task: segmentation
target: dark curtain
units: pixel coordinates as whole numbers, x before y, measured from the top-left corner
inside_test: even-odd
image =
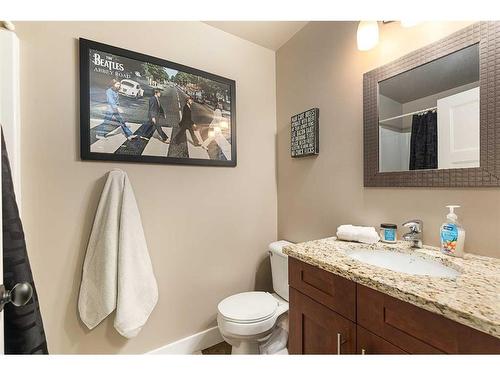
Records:
[[[430,111],[423,114],[413,116],[412,125],[410,147],[410,161],[409,170],[428,169],[437,169],[438,164],[437,149],[438,145],[437,140],[437,113],[434,111]]]
[[[1,137],[2,147],[1,157],[2,161],[2,199],[3,239],[3,263],[4,285],[9,291],[18,282],[29,282],[33,288],[33,298],[24,306],[16,307],[11,304],[4,305],[4,338],[5,354],[49,354],[36,290],[31,270],[26,247],[23,229],[16,201],[8,156],[2,131]]]

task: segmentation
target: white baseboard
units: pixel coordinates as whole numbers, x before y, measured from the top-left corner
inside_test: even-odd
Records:
[[[217,344],[223,341],[219,331],[218,327],[214,327],[184,338],[151,351],[145,354],[197,354],[202,350]]]

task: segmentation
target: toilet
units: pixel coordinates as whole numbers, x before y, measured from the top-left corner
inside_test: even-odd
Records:
[[[289,305],[288,274],[288,256],[282,252],[284,247],[293,243],[286,241],[278,241],[270,244],[269,249],[273,287],[274,293],[256,291],[240,293],[227,297],[218,304],[218,310],[217,321],[220,332],[224,340],[232,346],[232,354],[259,354],[259,346],[265,342],[271,335],[279,318],[288,312]]]

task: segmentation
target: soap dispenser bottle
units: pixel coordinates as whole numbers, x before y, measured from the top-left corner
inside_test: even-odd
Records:
[[[442,224],[440,232],[441,246],[441,250],[444,254],[459,257],[463,257],[464,253],[463,249],[465,240],[465,231],[458,221],[457,215],[454,213],[454,209],[458,208],[461,206],[453,205],[448,205],[449,213],[447,214],[445,223]]]

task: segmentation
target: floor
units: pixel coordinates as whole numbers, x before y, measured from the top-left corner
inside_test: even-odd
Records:
[[[202,350],[202,354],[205,355],[214,355],[231,354],[231,346],[227,343],[224,341],[220,343],[206,349]]]

